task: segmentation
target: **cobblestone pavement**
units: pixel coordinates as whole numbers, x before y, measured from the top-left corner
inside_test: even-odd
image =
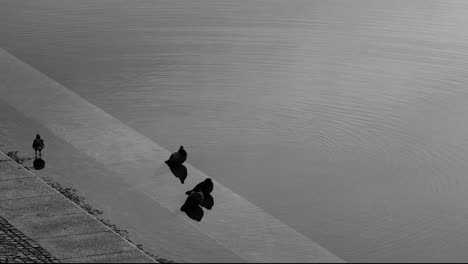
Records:
[[[6,221],[4,218],[0,217],[0,263],[61,263],[56,258],[51,255],[36,243]]]

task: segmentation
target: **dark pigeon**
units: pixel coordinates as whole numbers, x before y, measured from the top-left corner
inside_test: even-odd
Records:
[[[187,158],[187,153],[182,145],[177,152],[172,153],[168,160],[164,162],[170,166],[173,165],[179,165],[185,162]]]

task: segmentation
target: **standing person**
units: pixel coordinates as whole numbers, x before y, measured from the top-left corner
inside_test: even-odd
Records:
[[[40,136],[39,134],[36,135],[36,139],[33,142],[32,146],[35,151],[35,154],[37,158],[37,153],[38,151],[40,156],[41,156],[41,152],[45,145],[44,146],[44,141]]]

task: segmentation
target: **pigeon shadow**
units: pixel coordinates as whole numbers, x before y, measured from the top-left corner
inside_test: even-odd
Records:
[[[40,157],[36,157],[33,162],[33,165],[34,169],[39,170],[43,169],[45,166],[45,161]]]
[[[180,209],[182,211],[186,213],[188,217],[196,221],[201,221],[202,217],[203,219],[204,214],[203,210],[196,201],[194,201],[188,197],[185,202]]]
[[[212,195],[208,193],[206,194],[204,194],[204,198],[201,204],[199,205],[209,210],[211,210],[214,205],[214,199]]]
[[[187,168],[182,164],[176,164],[166,161],[165,163],[167,164],[171,171],[174,176],[179,179],[182,184],[184,184],[184,182],[187,177]]]
[[[185,194],[191,196],[189,195],[193,192],[202,192],[204,197],[202,201],[200,203],[201,206],[209,210],[211,210],[214,204],[214,199],[212,195],[210,194],[213,190],[213,182],[210,178],[206,178],[205,180],[199,183],[191,190],[185,192]]]

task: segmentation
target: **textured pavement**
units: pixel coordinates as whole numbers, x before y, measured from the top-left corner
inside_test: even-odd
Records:
[[[54,189],[0,152],[0,263],[57,263],[61,262],[112,263],[120,262],[127,263],[155,263],[156,261],[129,242],[118,235]]]
[[[35,242],[26,236],[20,231],[7,222],[4,218],[0,217],[0,263],[60,263],[59,261]]]

